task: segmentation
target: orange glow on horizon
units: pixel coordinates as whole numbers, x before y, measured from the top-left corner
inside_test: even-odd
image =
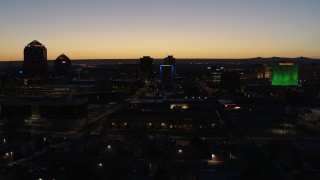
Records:
[[[252,0],[234,1],[223,1],[219,0],[201,1],[187,0],[183,3],[179,0],[172,0],[152,1],[144,0],[134,1],[130,0],[110,1],[93,0],[89,1],[81,0],[32,1],[28,2],[2,1],[0,8],[0,19],[1,23],[0,36],[0,61],[11,60],[23,60],[23,48],[32,40],[37,40],[47,47],[49,60],[55,60],[62,52],[72,59],[137,59],[145,55],[155,58],[163,58],[172,53],[176,58],[181,59],[185,58],[228,59],[263,57],[303,57],[320,58],[320,24],[318,23],[320,15],[320,1],[314,0],[307,1],[295,0],[270,0],[261,2]]]
[[[291,47],[281,48],[276,47],[272,49],[268,48],[252,48],[244,46],[229,46],[226,44],[221,44],[216,47],[213,43],[209,43],[193,47],[186,45],[176,43],[172,48],[167,48],[165,44],[158,43],[153,46],[149,46],[148,44],[143,44],[140,46],[135,46],[129,43],[125,46],[123,43],[121,48],[119,43],[114,43],[113,47],[106,44],[98,44],[94,46],[85,47],[76,43],[71,43],[65,46],[49,42],[40,41],[38,41],[46,46],[48,55],[48,60],[55,60],[62,52],[72,59],[138,59],[143,56],[147,55],[160,60],[170,54],[174,55],[177,59],[241,59],[259,57],[274,57],[272,56],[293,58],[303,56],[313,58],[318,58],[319,54],[315,52],[311,52],[307,50],[295,51],[290,51]],[[10,60],[8,61],[23,60],[23,50],[26,45],[23,45],[17,49],[17,46],[7,48],[4,53],[0,53],[0,61]]]

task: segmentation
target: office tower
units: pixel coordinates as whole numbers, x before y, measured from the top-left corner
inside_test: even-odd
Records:
[[[252,74],[253,74],[255,78],[262,79],[270,79],[271,77],[271,73],[272,69],[271,66],[262,64],[255,64],[252,68]]]
[[[174,69],[173,74],[175,75],[176,74],[175,69],[176,71],[175,64],[175,57],[174,59],[173,55],[170,55],[165,58],[164,59],[164,65],[172,65]]]
[[[39,42],[35,40],[30,43],[24,48],[24,60],[22,69],[21,73],[26,76],[42,76],[46,75],[47,71],[47,50],[45,46]]]
[[[62,55],[58,56],[54,63],[55,72],[59,75],[66,75],[70,72],[71,68],[71,60],[64,54],[60,54]]]
[[[297,86],[298,84],[298,65],[294,63],[290,62],[281,62],[276,64],[275,64],[273,68],[272,79],[272,85],[277,86]]]
[[[212,86],[214,87],[211,87],[215,90],[219,90],[220,80],[221,82],[221,76],[224,71],[224,67],[216,66],[214,66],[210,68],[211,72],[211,78]]]
[[[149,56],[142,56],[144,57],[140,58],[141,77],[145,82],[150,80],[153,76],[153,58],[152,58]]]
[[[165,58],[164,59],[164,65],[171,65],[175,66],[175,58],[171,55],[170,55]]]
[[[304,82],[319,82],[320,80],[320,64],[314,63],[315,62],[311,63],[299,64],[298,69],[298,75],[299,81]]]
[[[160,65],[160,73],[161,83],[165,89],[169,89],[172,88],[174,81],[174,71],[175,73],[174,66],[172,65]]]

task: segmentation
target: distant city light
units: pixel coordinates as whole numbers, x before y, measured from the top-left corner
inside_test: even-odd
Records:
[[[211,156],[211,160],[214,160],[215,158],[215,154],[212,154]]]
[[[188,109],[189,107],[189,105],[187,104],[171,104],[170,107],[171,111],[173,109]]]

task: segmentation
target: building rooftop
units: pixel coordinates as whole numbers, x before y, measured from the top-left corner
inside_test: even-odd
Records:
[[[34,95],[26,96],[28,95],[25,96],[11,97],[10,97],[3,99],[0,101],[0,105],[27,105],[31,104],[36,103],[40,105],[48,104],[55,105],[57,104],[61,105],[80,104],[86,103],[88,102],[88,98],[84,98],[69,96],[54,96]]]
[[[57,57],[57,60],[70,60],[65,54],[61,54],[61,55]]]
[[[180,111],[160,110],[138,110],[127,109],[123,110],[118,110],[114,112],[111,116],[115,117],[117,119],[125,120],[142,119],[151,119],[149,120],[156,119],[176,120],[181,119],[201,119],[208,118],[214,121],[219,121],[220,119],[220,113],[219,115],[217,111],[208,111],[202,112],[204,111],[190,110]]]
[[[31,42],[26,46],[29,47],[39,47],[39,46],[43,47],[45,46],[36,40],[35,40]]]

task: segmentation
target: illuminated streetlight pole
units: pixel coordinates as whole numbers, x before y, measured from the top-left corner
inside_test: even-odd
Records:
[[[214,161],[215,159],[215,154],[212,154],[211,156],[211,160]]]

